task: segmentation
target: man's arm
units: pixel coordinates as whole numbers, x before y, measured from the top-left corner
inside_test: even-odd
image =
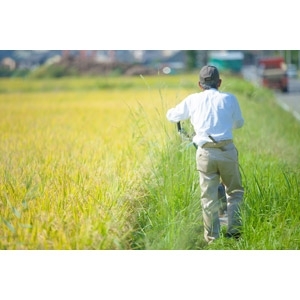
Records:
[[[233,129],[237,129],[242,127],[244,124],[244,118],[243,118],[241,110],[238,102],[236,98],[235,99],[235,108],[233,116]]]
[[[166,114],[166,118],[171,122],[178,122],[189,118],[189,113],[188,108],[186,104],[186,102],[185,100],[183,101],[173,108],[169,109]]]

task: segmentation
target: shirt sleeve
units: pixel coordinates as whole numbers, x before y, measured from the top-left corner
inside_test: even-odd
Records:
[[[235,100],[235,107],[233,115],[233,129],[237,129],[242,127],[244,125],[244,121],[240,107],[238,102],[236,98],[234,96]]]
[[[171,108],[167,111],[166,116],[167,119],[171,122],[177,122],[188,119],[190,117],[187,102],[187,98],[173,108]]]

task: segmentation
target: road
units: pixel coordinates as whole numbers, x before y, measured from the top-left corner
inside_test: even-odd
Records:
[[[300,121],[300,82],[299,78],[295,79],[296,78],[289,78],[288,85],[288,93],[283,93],[279,91],[275,91],[275,94],[277,102],[284,110],[288,111],[293,114],[294,117]],[[258,82],[256,74],[256,70],[254,66],[248,66],[244,68],[242,72],[243,76],[246,80],[250,81],[256,85],[258,85]]]
[[[288,93],[283,93],[277,92],[275,93],[277,102],[281,107],[287,111],[291,112],[294,116],[294,117],[300,121],[300,81],[299,79],[295,79],[289,78],[289,86]]]

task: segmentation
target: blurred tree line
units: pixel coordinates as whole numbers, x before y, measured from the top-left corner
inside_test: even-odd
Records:
[[[66,76],[80,76],[80,71],[75,68],[71,68],[64,65],[50,65],[48,66],[42,65],[36,69],[22,68],[17,68],[13,70],[4,65],[0,65],[0,77],[23,77],[30,76],[42,78],[48,77],[49,78],[56,78]],[[243,50],[245,57],[245,64],[255,64],[255,55],[265,55],[269,56],[278,55],[283,56],[288,64],[295,64],[300,70],[300,50]],[[184,63],[186,71],[191,71],[197,69],[205,64],[207,64],[210,50],[184,50],[184,56],[185,58]]]

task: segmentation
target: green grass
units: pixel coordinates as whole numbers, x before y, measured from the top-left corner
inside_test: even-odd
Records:
[[[165,125],[166,121],[164,116],[158,116],[158,122],[165,132],[165,146],[157,152],[153,151],[153,167],[151,171],[143,181],[148,194],[140,210],[138,226],[134,236],[134,246],[140,249],[210,249],[222,250],[233,249],[239,250],[299,249],[300,242],[299,217],[300,202],[299,195],[299,175],[300,125],[298,121],[275,104],[273,93],[263,89],[256,88],[240,79],[228,78],[227,84],[221,89],[237,94],[245,119],[245,126],[235,132],[235,142],[239,152],[240,162],[245,190],[244,205],[243,209],[244,233],[242,238],[239,242],[221,238],[213,244],[208,246],[203,239],[202,217],[199,197],[198,176],[195,166],[195,149],[179,138],[174,125]]]

